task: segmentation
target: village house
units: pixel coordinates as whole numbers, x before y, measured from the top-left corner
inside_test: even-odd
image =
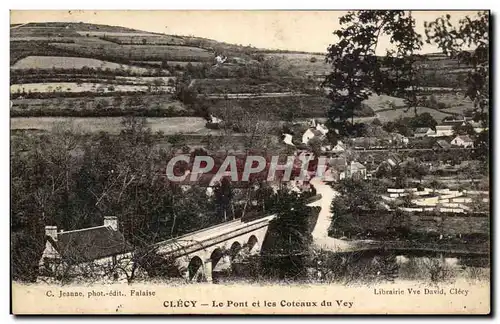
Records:
[[[451,116],[445,117],[442,121],[442,125],[449,125],[453,126],[457,125],[464,126],[467,122],[466,118],[464,116],[458,115],[456,116]]]
[[[217,129],[222,126],[223,120],[212,115],[210,115],[206,124],[206,127],[212,129]]]
[[[439,137],[453,136],[454,132],[453,129],[453,125],[439,125],[437,126],[436,127],[436,131],[434,135],[430,135],[430,136]]]
[[[350,139],[350,141],[352,145],[355,149],[371,149],[380,148],[381,146],[380,139],[376,137],[357,137]]]
[[[284,135],[283,142],[288,145],[295,146],[292,141],[293,139],[293,135],[285,133],[284,132],[283,137]]]
[[[386,161],[392,167],[394,167],[398,165],[403,162],[403,160],[399,155],[392,153],[390,153],[389,156]]]
[[[437,140],[435,144],[433,146],[434,149],[444,149],[446,150],[451,148],[451,144],[449,143],[445,140],[441,139],[442,140]]]
[[[389,141],[392,145],[399,146],[404,146],[408,145],[409,141],[409,139],[405,136],[401,134],[397,133],[390,133],[389,136]]]
[[[452,140],[450,144],[454,146],[457,146],[465,148],[473,148],[474,146],[474,141],[467,135],[458,135]]]
[[[324,145],[326,146],[321,146],[321,152],[330,152],[332,150],[332,146],[330,145]]]
[[[131,255],[133,250],[133,246],[125,240],[123,234],[119,231],[117,218],[113,216],[104,217],[104,225],[100,226],[68,231],[58,231],[57,226],[45,226],[45,233],[46,237],[45,248],[39,263],[39,272],[41,276],[58,278],[67,277],[84,277],[95,276],[103,278],[119,279],[125,275],[126,268],[131,266]]]
[[[350,178],[363,179],[367,179],[367,176],[366,167],[362,164],[356,161],[351,161],[350,165],[347,166],[344,177],[341,176],[341,178]]]
[[[419,127],[421,128],[416,128],[414,132],[414,137],[418,138],[423,137],[432,136],[436,134],[437,133],[430,128],[428,127]]]
[[[325,180],[328,181],[337,181],[344,178],[345,176],[345,171],[347,168],[347,163],[345,157],[333,157],[328,160],[327,170],[326,168],[325,175]]]
[[[332,167],[328,167],[325,171],[324,175],[323,176],[323,181],[326,182],[335,182],[339,180],[340,180],[340,172],[334,168]]]
[[[316,129],[312,129],[310,128],[306,130],[302,136],[302,143],[307,145],[312,138],[317,137],[321,140],[325,139],[324,138],[324,134],[320,131]]]
[[[318,124],[320,123],[316,124],[316,130],[320,131],[323,135],[326,135],[328,133],[328,129],[322,124]]]
[[[488,128],[483,126],[480,122],[476,122],[472,121],[468,123],[473,127],[475,133],[477,134],[482,132],[488,130]]]
[[[337,141],[336,145],[330,150],[335,153],[344,152],[346,149],[346,147],[344,143],[341,142],[343,141]]]

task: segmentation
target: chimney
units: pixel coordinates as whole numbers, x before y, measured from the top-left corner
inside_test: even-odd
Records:
[[[116,216],[105,216],[104,219],[104,226],[108,226],[112,228],[113,230],[118,231],[118,221]]]
[[[55,241],[57,241],[57,226],[45,226],[45,235],[50,237]]]

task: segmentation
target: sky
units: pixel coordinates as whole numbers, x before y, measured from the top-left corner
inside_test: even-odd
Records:
[[[189,35],[208,38],[235,44],[250,45],[260,48],[294,50],[312,52],[325,52],[329,44],[336,41],[336,37],[331,33],[339,27],[339,17],[345,14],[345,11],[219,11],[110,11],[44,11],[11,11],[11,24],[34,22],[49,22],[54,21],[91,23],[122,26],[147,31],[178,35]],[[450,14],[454,23],[467,15],[473,16],[476,12],[470,11],[412,11],[412,16],[416,19],[416,31],[424,35],[424,21],[431,21],[446,14]],[[387,40],[381,40],[377,48],[377,54],[384,54],[386,49],[389,45]],[[421,53],[439,52],[437,48],[432,45],[425,44]]]

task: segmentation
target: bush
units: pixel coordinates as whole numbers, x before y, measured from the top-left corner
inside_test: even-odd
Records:
[[[316,63],[317,62],[317,58],[315,57],[311,57],[310,60],[311,63]]]

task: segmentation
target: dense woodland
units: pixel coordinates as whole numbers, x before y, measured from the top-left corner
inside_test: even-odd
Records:
[[[206,186],[198,185],[183,187],[177,183],[167,182],[163,168],[174,152],[175,146],[171,149],[158,149],[154,146],[155,136],[145,125],[143,120],[133,117],[123,119],[125,130],[118,136],[111,136],[106,133],[87,135],[65,129],[55,130],[49,135],[36,135],[28,133],[19,133],[12,136],[11,165],[11,198],[13,277],[20,280],[34,280],[37,274],[38,261],[44,248],[44,226],[48,224],[57,225],[60,230],[71,230],[102,225],[104,215],[114,215],[118,217],[121,230],[129,242],[138,248],[163,240],[175,237],[238,217],[250,218],[287,210],[292,200],[301,206],[307,196],[283,199],[292,194],[284,187],[276,193],[264,183],[260,182],[241,188],[233,188],[230,182],[224,180],[214,188],[213,194],[209,196]],[[277,226],[286,227],[293,223],[287,217],[283,223],[278,222]],[[249,199],[256,203],[248,204]]]

